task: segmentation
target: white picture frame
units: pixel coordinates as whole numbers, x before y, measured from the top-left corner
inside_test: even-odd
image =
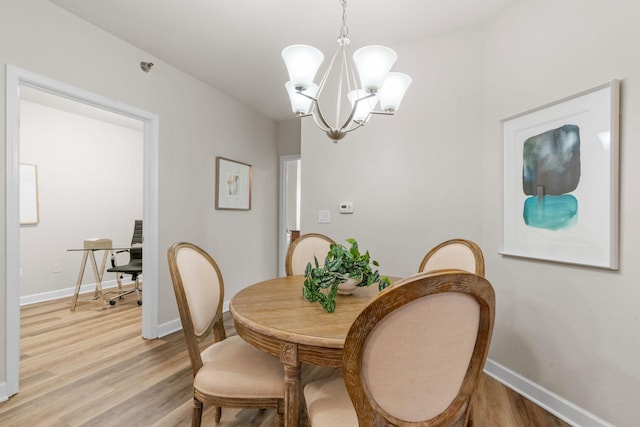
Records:
[[[20,218],[20,225],[34,225],[39,223],[38,181],[37,166],[33,164],[21,164],[19,166],[19,184],[20,210],[19,214]]]
[[[617,270],[619,245],[619,116],[620,83],[617,79],[608,83],[575,95],[503,120],[504,166],[503,247],[500,254]]]

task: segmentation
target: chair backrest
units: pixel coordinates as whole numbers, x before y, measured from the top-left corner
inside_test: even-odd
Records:
[[[314,263],[314,255],[318,260],[321,266],[322,265],[329,251],[330,245],[336,243],[332,239],[324,235],[316,233],[308,233],[301,236],[291,243],[287,252],[285,263],[285,268],[287,276],[304,274],[306,267],[309,262]]]
[[[495,299],[494,290],[487,280],[475,274],[459,271],[420,273],[400,281],[384,291],[358,316],[346,337],[343,359],[343,373],[348,392],[355,408],[361,426],[388,425],[453,426],[462,424],[469,416],[471,396],[476,387],[486,359],[494,323]]]
[[[485,270],[484,259],[482,251],[478,245],[470,240],[460,239],[452,239],[441,243],[429,251],[423,259],[418,270],[420,272],[431,272],[439,270],[456,269],[467,271],[481,276],[485,276]]]
[[[143,220],[134,220],[134,228],[131,243],[131,249],[129,250],[130,258],[130,262],[135,260],[141,263],[143,258],[142,254],[143,234]]]
[[[224,299],[224,286],[222,276],[218,266],[211,256],[198,246],[184,242],[172,244],[168,251],[168,263],[181,321],[194,374],[194,376],[203,365],[199,345],[213,331],[216,341],[226,339],[222,316],[222,307]]]

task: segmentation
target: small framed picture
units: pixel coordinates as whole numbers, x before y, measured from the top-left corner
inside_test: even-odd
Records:
[[[33,225],[38,224],[39,220],[38,197],[38,189],[37,166],[32,164],[20,164],[20,225]]]
[[[221,157],[216,157],[216,186],[215,209],[222,210],[251,210],[252,166],[248,164]]]

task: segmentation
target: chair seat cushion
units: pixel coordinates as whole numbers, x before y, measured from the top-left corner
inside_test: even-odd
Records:
[[[241,398],[284,398],[284,370],[279,359],[255,348],[238,336],[232,336],[210,346],[201,353],[203,365],[194,378],[194,388],[203,394],[220,397]]]
[[[123,273],[128,274],[136,273],[138,274],[142,273],[142,264],[141,262],[139,263],[131,263],[123,265],[118,265],[111,268],[107,269],[107,272]]]
[[[338,426],[343,427],[358,426],[358,421],[356,413],[349,396],[342,375],[319,379],[308,384],[304,387],[304,393],[310,425],[314,427],[334,427]]]

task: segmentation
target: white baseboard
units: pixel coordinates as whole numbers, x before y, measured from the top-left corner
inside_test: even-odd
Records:
[[[181,320],[178,318],[165,323],[158,326],[158,338],[161,338],[172,333],[182,330]]]
[[[160,338],[180,330],[183,329],[179,318],[170,321],[158,326],[158,337]],[[229,301],[225,301],[223,304],[222,313],[229,311]]]
[[[73,296],[75,290],[75,286],[67,288],[35,294],[20,297],[20,306],[44,302]],[[80,293],[94,292],[95,288],[95,283],[81,285]],[[115,279],[110,281],[106,281],[102,283],[103,290],[105,290],[118,287]],[[127,285],[130,283],[123,283],[123,285]]]
[[[0,402],[2,402],[7,401],[9,397],[8,394],[7,390],[7,386],[6,382],[1,382],[0,385]]]
[[[587,427],[613,427],[613,425],[601,419],[593,414],[524,377],[500,364],[488,358],[484,368],[484,372],[511,389],[554,415],[572,426]]]

